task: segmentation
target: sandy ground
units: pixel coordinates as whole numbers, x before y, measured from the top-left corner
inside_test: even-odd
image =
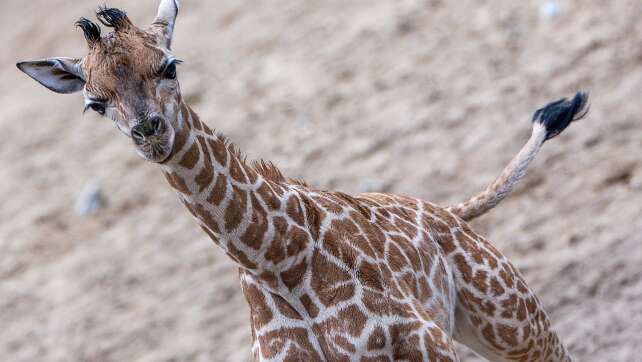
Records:
[[[592,92],[592,115],[546,145],[516,193],[496,210],[473,224],[515,262],[545,304],[559,333],[579,361],[640,361],[642,350],[642,6],[642,1],[560,1],[560,15],[551,19],[540,14],[543,1],[245,0],[241,1],[184,1],[177,27],[174,52],[185,61],[179,72],[183,93],[207,122],[229,136],[251,156],[274,160],[289,176],[303,178],[318,187],[353,192],[377,190],[412,195],[446,205],[461,200],[489,183],[528,138],[530,116],[537,107],[582,88]],[[56,0],[8,1],[0,2],[0,75],[0,197],[0,361],[244,361],[250,358],[248,311],[238,285],[236,268],[200,231],[155,168],[139,159],[128,141],[108,121],[91,114],[81,116],[81,96],[55,96],[14,69],[15,61],[56,55],[83,56],[84,40],[72,26],[77,17],[90,15],[99,3]],[[81,189],[89,182],[99,183],[108,203],[94,216],[75,216],[72,206]],[[110,1],[110,5],[123,7],[138,24],[146,24],[153,17],[156,1]],[[479,360],[462,347],[463,361]]]

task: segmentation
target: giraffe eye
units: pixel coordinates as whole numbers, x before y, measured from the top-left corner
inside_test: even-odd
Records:
[[[166,64],[164,69],[162,70],[161,75],[163,79],[176,79],[176,69],[177,65],[182,63],[182,61],[177,59],[170,59]]]
[[[170,62],[172,63],[169,63],[163,72],[163,78],[168,79],[175,79],[176,77],[176,63],[174,62]]]
[[[104,104],[100,103],[95,103],[95,102],[87,105],[85,109],[86,111],[89,107],[90,108],[96,112],[101,115],[104,115],[106,110],[106,108]]]

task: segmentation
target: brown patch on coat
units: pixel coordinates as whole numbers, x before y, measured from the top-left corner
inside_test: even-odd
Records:
[[[284,240],[287,230],[287,223],[285,219],[281,217],[276,217],[273,219],[274,231],[274,237],[270,244],[270,246],[265,254],[265,258],[275,264],[277,264],[284,260],[286,256],[286,248]]]
[[[317,241],[319,240],[321,224],[325,216],[325,212],[318,208],[312,201],[309,197],[302,195],[303,208],[305,209],[307,229],[311,235],[313,240]]]
[[[491,277],[490,285],[493,296],[498,296],[503,295],[505,291],[501,284],[495,276]]]
[[[226,195],[228,181],[225,175],[219,173],[216,178],[216,182],[209,195],[206,201],[212,205],[218,206],[224,199]]]
[[[289,269],[284,271],[280,274],[282,280],[286,287],[291,291],[302,282],[304,276],[308,266],[307,264],[307,260],[303,259],[300,263],[293,266]]]
[[[288,199],[286,203],[286,211],[289,217],[299,225],[304,226],[305,224],[303,211],[300,204],[299,200],[296,196],[292,195]]]
[[[518,346],[517,333],[517,329],[518,328],[499,323],[496,327],[497,329],[497,333],[501,339],[511,346]]]
[[[263,283],[273,290],[276,290],[279,286],[279,280],[275,274],[269,271],[265,270],[260,274],[258,275],[258,279]]]
[[[366,261],[362,261],[359,267],[358,272],[359,279],[363,284],[365,286],[381,292],[384,290],[381,279],[382,279],[381,274],[377,266]]]
[[[329,197],[328,198],[329,194],[324,194],[323,196],[319,195],[316,195],[312,197],[315,202],[321,207],[325,209],[328,213],[337,214],[341,213],[343,209],[341,205],[334,200]]]
[[[191,170],[198,162],[200,158],[200,152],[196,142],[193,142],[188,149],[179,162],[179,165],[184,168]]]
[[[164,173],[165,178],[169,182],[170,186],[181,193],[186,195],[190,195],[191,193],[182,177],[177,174],[173,172],[169,173]]]
[[[472,282],[473,277],[472,273],[472,269],[471,267],[466,260],[465,256],[462,254],[456,254],[454,257],[455,264],[457,268],[460,272],[463,279],[466,284],[471,284]]]
[[[333,284],[351,280],[350,275],[335,264],[327,260],[319,251],[315,250],[312,257],[311,264],[311,286],[322,303],[326,306],[330,306],[338,302],[347,300],[354,295],[354,286],[351,284],[345,284],[337,287]]]
[[[271,359],[275,358],[280,353],[281,353],[287,344],[291,343],[292,347],[287,351],[285,360],[290,361],[320,361],[322,359],[310,342],[310,337],[308,331],[304,328],[283,328],[266,333],[258,336],[259,343],[261,348],[261,354],[264,358]]]
[[[206,141],[203,136],[198,136],[197,139],[202,153],[204,157],[203,167],[199,173],[195,178],[195,182],[199,187],[199,192],[201,192],[210,185],[214,177],[214,173],[212,165],[212,161],[209,150],[207,146]]]
[[[316,318],[317,314],[318,315],[319,311],[318,307],[317,307],[309,296],[308,294],[303,294],[300,298],[300,300],[306,310],[308,314],[311,318]]]
[[[218,136],[214,139],[209,139],[207,140],[215,160],[223,167],[227,166],[228,151],[224,140],[221,140]]]
[[[419,322],[411,322],[409,323],[402,323],[394,324],[388,327],[392,342],[393,348],[393,358],[396,360],[420,361],[424,358],[418,348],[419,344],[418,336],[411,334],[415,331],[420,328],[422,324]]]
[[[381,316],[390,315],[391,311],[390,305],[388,301],[388,297],[384,293],[380,293],[374,292],[367,290],[363,290],[363,301],[364,305],[369,312],[373,315],[377,316]]]
[[[402,270],[407,264],[406,260],[401,251],[394,243],[389,243],[388,252],[388,256],[387,260],[389,265],[393,271],[397,272]]]
[[[191,115],[192,127],[196,130],[202,130],[203,128],[199,118],[197,114],[190,108],[189,107],[190,117]]]
[[[264,295],[262,291],[256,286],[251,283],[244,288],[244,292],[245,296],[249,303],[251,312],[252,323],[255,328],[260,328],[268,323],[272,320],[273,316],[271,309],[268,305]]]
[[[184,126],[181,130],[175,132],[175,136],[174,141],[172,153],[170,157],[171,158],[182,150],[186,143],[189,137],[190,133],[186,126],[185,128]]]
[[[367,344],[367,348],[369,351],[376,350],[380,350],[386,347],[386,336],[384,331],[381,326],[377,326],[373,331],[369,337]]]
[[[339,347],[345,351],[349,352],[350,353],[355,353],[356,351],[356,347],[346,338],[341,335],[335,335],[333,338],[334,343]]]
[[[263,182],[257,191],[261,198],[265,203],[271,210],[279,210],[281,206],[281,202],[280,200],[267,182]]]
[[[206,209],[200,204],[196,204],[191,207],[195,213],[198,218],[215,232],[220,234],[220,231],[218,226],[218,222],[214,219],[210,212]]]
[[[309,238],[307,232],[303,229],[292,224],[288,229],[285,239],[286,247],[287,254],[289,257],[297,255],[306,248]]]
[[[352,270],[356,270],[356,260],[359,253],[350,243],[349,241],[341,240],[337,240],[337,233],[327,232],[323,238],[322,247],[329,253],[340,260],[348,269]]]
[[[247,245],[256,250],[258,250],[263,243],[263,239],[268,228],[267,215],[265,211],[260,204],[253,193],[250,193],[250,197],[252,213],[252,218],[243,235],[241,235],[240,240]]]
[[[229,203],[225,211],[225,228],[227,232],[231,232],[235,230],[239,225],[243,219],[246,211],[247,195],[246,191],[233,186],[232,198]]]
[[[232,243],[227,243],[227,252],[230,257],[234,260],[238,262],[242,266],[248,269],[256,269],[257,265],[252,261],[248,257],[244,252],[235,247]]]
[[[230,158],[230,163],[229,168],[230,176],[236,181],[240,183],[247,183],[247,179],[244,172],[241,162],[238,158],[234,156]]]
[[[508,319],[514,318],[514,316],[518,308],[517,297],[515,294],[510,294],[508,298],[504,299],[501,303],[502,312],[501,315],[504,318],[510,318]]]
[[[486,271],[482,270],[477,270],[473,278],[473,285],[476,289],[485,294],[486,294],[488,289],[488,285],[486,281],[488,277],[488,273]]]
[[[302,320],[301,316],[293,308],[287,301],[280,296],[272,293],[272,298],[275,304],[281,315],[291,319]]]
[[[344,321],[346,329],[352,336],[356,337],[360,336],[363,329],[368,319],[368,318],[357,306],[353,304],[348,307],[344,308],[339,311],[337,315],[340,320]]]

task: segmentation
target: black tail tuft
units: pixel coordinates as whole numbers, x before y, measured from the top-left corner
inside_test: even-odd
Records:
[[[589,110],[588,93],[584,92],[578,92],[570,101],[566,98],[550,103],[542,108],[538,109],[533,116],[533,122],[538,122],[544,125],[547,132],[546,141],[560,134],[571,122],[579,120],[587,115]]]

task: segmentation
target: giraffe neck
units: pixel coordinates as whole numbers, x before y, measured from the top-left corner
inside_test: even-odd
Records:
[[[282,243],[279,221],[273,214],[285,205],[291,193],[286,183],[278,180],[281,176],[276,169],[271,171],[277,175],[271,180],[265,175],[269,172],[259,172],[260,168],[247,165],[236,150],[221,136],[214,133],[196,114],[187,104],[181,101],[173,152],[169,159],[161,164],[165,177],[178,194],[181,200],[205,232],[240,266],[250,271],[258,271],[269,270],[277,266],[270,257],[271,246]]]

